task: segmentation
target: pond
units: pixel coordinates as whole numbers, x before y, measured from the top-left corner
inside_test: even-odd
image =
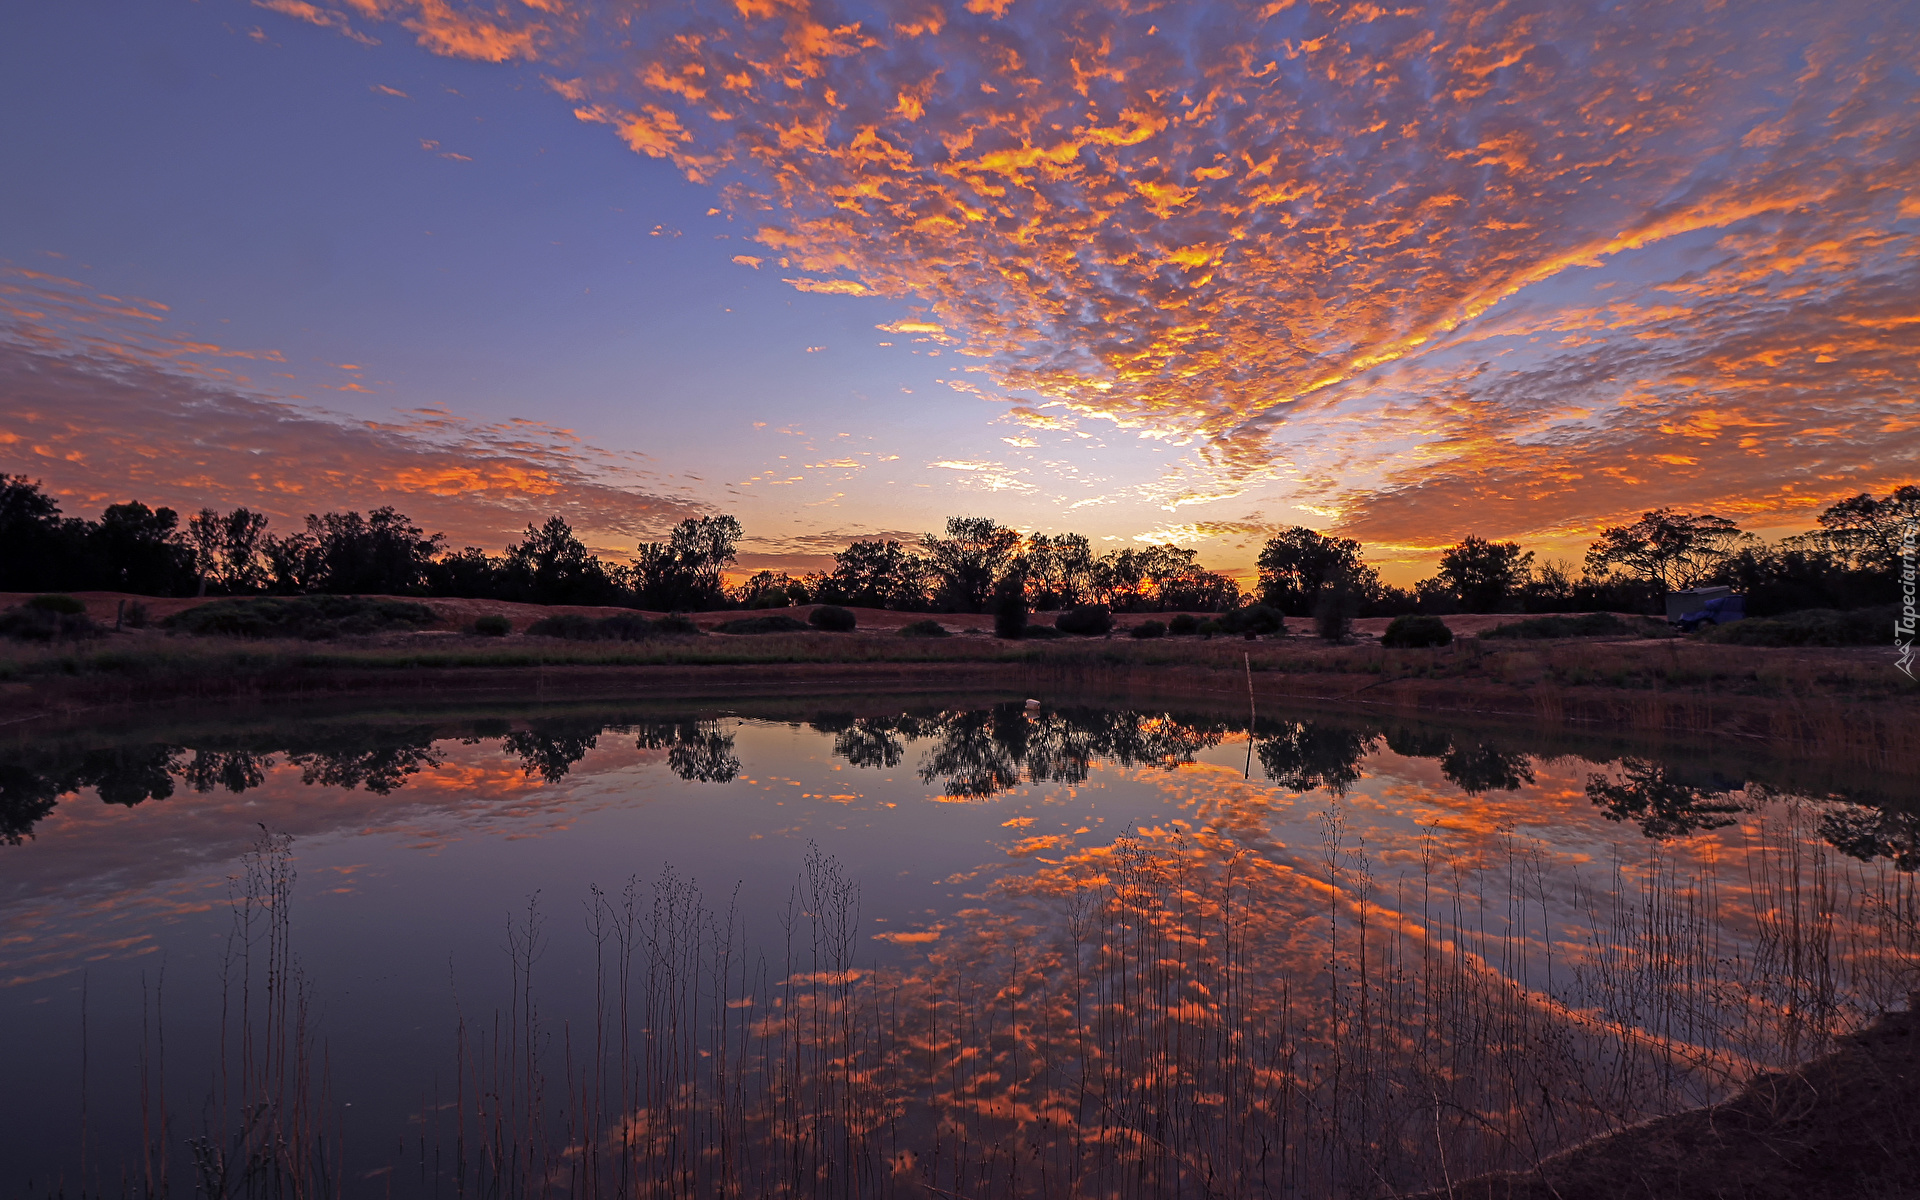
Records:
[[[1754,1071],[1804,1060],[1920,986],[1920,820],[1904,779],[1800,773],[1736,747],[1709,755],[1503,730],[1160,704],[1059,704],[939,696],[763,705],[211,714],[190,723],[11,737],[0,749],[0,1013],[10,1087],[0,1090],[0,1170],[12,1194],[419,1195],[1386,1195],[1530,1163],[1580,1139],[1723,1097]]]

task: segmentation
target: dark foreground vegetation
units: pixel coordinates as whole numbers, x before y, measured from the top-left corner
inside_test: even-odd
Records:
[[[456,551],[393,508],[309,515],[296,533],[272,534],[266,516],[245,509],[189,515],[132,501],[108,507],[96,521],[62,516],[56,503],[25,477],[0,475],[0,592],[115,590],[155,596],[277,594],[437,596],[684,612],[820,604],[898,610],[1005,614],[1014,632],[1026,612],[1100,607],[1110,612],[1230,613],[1257,602],[1336,641],[1355,617],[1458,613],[1657,612],[1665,592],[1703,585],[1727,585],[1744,594],[1749,615],[1766,617],[1809,609],[1854,610],[1897,602],[1905,531],[1920,522],[1920,486],[1901,486],[1884,497],[1857,495],[1819,512],[1813,531],[1769,545],[1721,516],[1662,508],[1600,533],[1579,564],[1537,559],[1518,544],[1468,535],[1441,553],[1436,574],[1407,589],[1384,583],[1358,543],[1299,526],[1276,532],[1257,553],[1257,586],[1248,594],[1229,576],[1200,567],[1195,551],[1172,545],[1129,546],[1097,555],[1085,535],[1024,533],[983,517],[955,517],[916,544],[858,540],[836,555],[833,568],[799,577],[765,570],[728,582],[743,528],[726,514],[682,521],[663,541],[639,543],[625,563],[594,555],[560,516],[533,526],[499,555],[471,546]]]

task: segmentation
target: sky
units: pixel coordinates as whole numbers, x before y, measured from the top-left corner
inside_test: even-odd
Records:
[[[559,512],[595,548],[616,558],[689,516],[732,512],[746,528],[741,566],[815,570],[855,538],[914,538],[960,513],[1116,547],[1169,541],[1244,579],[1261,540],[1295,523],[1358,538],[1393,582],[1427,573],[1441,548],[1472,532],[1575,561],[1598,530],[1660,505],[1720,513],[1769,536],[1805,529],[1825,504],[1920,476],[1920,6],[1880,2],[1347,4],[912,0],[874,5],[788,0],[641,4],[538,0],[67,0],[8,8],[0,32],[0,470],[40,479],[73,515],[132,497],[185,510],[249,505],[288,532],[309,512],[392,505],[459,545],[499,550],[529,523]]]

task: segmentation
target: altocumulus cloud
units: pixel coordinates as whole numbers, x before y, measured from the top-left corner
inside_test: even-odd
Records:
[[[154,302],[101,298],[74,280],[15,270],[0,276],[0,459],[7,470],[40,479],[74,511],[85,513],[130,498],[187,508],[246,506],[269,513],[283,532],[313,511],[393,505],[453,542],[497,549],[530,523],[561,514],[589,541],[621,548],[708,508],[649,476],[635,464],[582,443],[567,431],[525,420],[478,426],[439,410],[416,411],[395,422],[368,422],[261,393],[239,369],[248,360],[278,362],[278,356],[171,337],[164,327],[164,307]]]
[[[1873,0],[1824,4],[1671,2],[1369,5],[1289,1],[1110,8],[1052,0],[912,0],[856,7],[811,0],[741,0],[732,6],[544,2],[512,9],[426,0],[350,0],[339,13],[399,23],[435,53],[534,62],[576,115],[720,188],[795,288],[916,298],[961,350],[987,359],[999,386],[1155,436],[1194,439],[1176,500],[1234,496],[1246,481],[1287,480],[1347,526],[1408,539],[1414,505],[1491,501],[1505,532],[1566,528],[1633,508],[1650,492],[1782,516],[1910,467],[1915,442],[1896,395],[1913,377],[1916,325],[1891,295],[1911,295],[1920,187],[1914,113],[1920,10]]]

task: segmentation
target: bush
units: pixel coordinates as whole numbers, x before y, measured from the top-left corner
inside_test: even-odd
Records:
[[[1063,633],[1085,636],[1100,636],[1112,631],[1113,623],[1111,612],[1106,605],[1083,605],[1060,614],[1055,621],[1055,628]]]
[[[52,612],[29,603],[0,612],[0,636],[22,641],[40,641],[77,640],[99,636],[103,631],[83,613]]]
[[[1168,626],[1168,632],[1173,635],[1179,636],[1195,634],[1201,623],[1199,619],[1190,614],[1181,613],[1172,617]]]
[[[1026,640],[1049,640],[1068,636],[1052,626],[1030,624],[1025,626],[1021,636]]]
[[[652,626],[658,634],[674,636],[701,636],[701,629],[686,613],[672,613],[655,621]]]
[[[84,615],[87,611],[84,603],[75,597],[62,594],[43,594],[34,596],[26,602],[25,607],[31,610],[59,616],[75,616]]]
[[[1286,629],[1284,617],[1278,610],[1265,604],[1256,604],[1226,612],[1217,621],[1224,632],[1250,636],[1265,635],[1285,635]]]
[[[792,607],[791,597],[783,590],[777,589],[764,591],[752,599],[746,607],[751,610]]]
[[[820,605],[807,618],[808,623],[814,627],[828,632],[845,632],[855,630],[857,623],[857,616],[848,609],[834,605]]]
[[[473,623],[472,631],[479,635],[491,637],[504,637],[511,632],[512,624],[508,617],[496,614],[479,616]]]
[[[900,629],[900,635],[907,637],[947,637],[952,635],[939,622],[931,619],[925,619],[908,624]]]
[[[127,606],[123,614],[123,621],[127,627],[135,629],[145,629],[151,621],[151,615],[150,610],[144,602],[136,601]]]
[[[1132,628],[1129,632],[1129,636],[1136,639],[1152,639],[1164,636],[1167,631],[1167,626],[1158,620],[1149,619]]]
[[[1324,641],[1339,643],[1347,640],[1352,630],[1352,622],[1359,609],[1359,598],[1353,591],[1341,586],[1321,588],[1315,600],[1314,617],[1316,635]]]
[[[1029,610],[1023,591],[1017,587],[1007,587],[1002,589],[996,599],[995,608],[995,636],[1005,639],[1017,639],[1023,635],[1027,627]]]
[[[671,617],[651,622],[637,613],[618,613],[605,618],[595,619],[577,614],[557,614],[535,622],[527,627],[526,635],[586,641],[606,640],[623,641],[641,641],[665,634],[684,632]]]
[[[1578,617],[1550,616],[1508,623],[1481,634],[1482,638],[1517,639],[1541,639],[1598,636],[1621,636],[1645,632],[1614,614],[1601,612],[1585,614]]]
[[[721,623],[714,630],[719,633],[738,635],[751,635],[796,632],[805,632],[809,628],[807,624],[791,616],[779,615],[737,619]]]
[[[1713,628],[1706,633],[1705,640],[1715,643],[1757,646],[1829,646],[1892,645],[1897,610],[1892,605],[1878,608],[1841,611],[1826,609],[1806,610],[1772,618],[1750,618]]]
[[[1195,632],[1207,640],[1211,640],[1214,636],[1223,636],[1228,632],[1224,624],[1219,619],[1207,619],[1197,625]]]
[[[408,601],[350,596],[318,595],[314,596],[236,598],[216,600],[175,614],[162,623],[167,629],[188,634],[267,638],[300,638],[320,640],[346,635],[364,635],[395,630],[414,630],[435,622],[435,613],[425,605]]]
[[[1449,645],[1454,636],[1441,617],[1426,615],[1403,615],[1392,620],[1381,641],[1384,646],[1395,648],[1419,648]]]

